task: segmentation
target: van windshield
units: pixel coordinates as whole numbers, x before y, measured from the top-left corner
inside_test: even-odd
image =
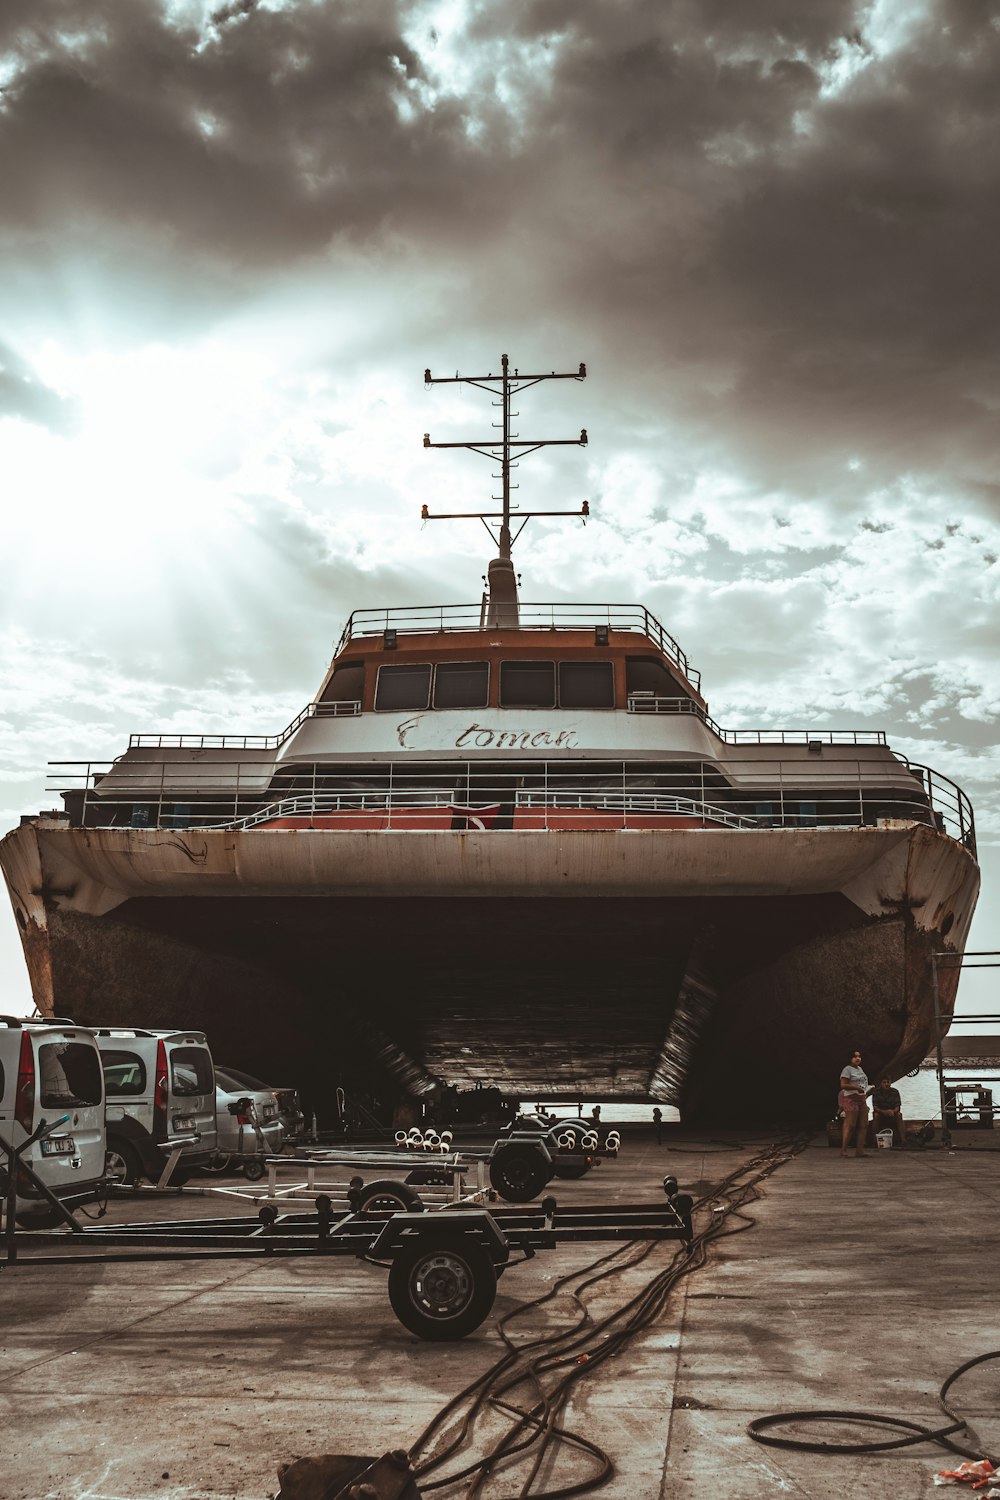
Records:
[[[43,1043],[39,1049],[40,1100],[42,1107],[47,1109],[101,1104],[104,1098],[102,1069],[96,1047],[77,1042],[63,1043]]]
[[[170,1051],[171,1089],[176,1096],[190,1096],[212,1092],[215,1083],[210,1055],[206,1048],[179,1046]]]

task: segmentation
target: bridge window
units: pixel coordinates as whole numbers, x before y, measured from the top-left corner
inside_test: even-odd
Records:
[[[351,663],[336,667],[323,699],[329,702],[360,702],[363,696],[364,664],[360,663]]]
[[[628,694],[639,692],[652,693],[657,697],[674,698],[686,696],[680,685],[661,662],[652,658],[641,658],[629,657],[626,662],[626,685]]]
[[[430,700],[431,664],[380,666],[377,681],[375,704],[377,710],[408,710],[428,708]]]
[[[571,662],[559,662],[559,703],[562,708],[614,708],[614,672],[612,662]]]
[[[435,671],[434,686],[434,707],[439,709],[484,707],[488,704],[489,666],[487,662],[438,663]]]
[[[551,661],[507,661],[501,663],[500,690],[500,705],[506,708],[551,708],[555,706],[555,664]]]

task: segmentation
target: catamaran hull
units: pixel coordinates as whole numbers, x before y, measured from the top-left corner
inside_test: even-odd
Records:
[[[432,1094],[435,1083],[490,1084],[527,1100],[627,1097],[677,1103],[687,1118],[760,1120],[795,1114],[819,1119],[834,1109],[838,1071],[856,1045],[870,1073],[901,1074],[925,1056],[935,1032],[931,953],[962,953],[978,892],[978,866],[961,843],[922,824],[898,823],[852,829],[579,830],[532,832],[82,829],[42,818],[21,825],[0,846],[38,1008],[83,1022],[199,1026],[208,1033],[217,1060],[302,1085],[322,1118],[338,1084],[382,1096]],[[958,966],[940,966],[939,1001],[946,1019],[954,1002]]]

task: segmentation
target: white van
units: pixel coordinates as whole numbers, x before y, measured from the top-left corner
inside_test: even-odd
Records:
[[[55,1127],[28,1148],[21,1159],[44,1183],[49,1190],[69,1207],[96,1198],[103,1187],[105,1166],[104,1087],[100,1055],[92,1031],[63,1018],[27,1018],[0,1016],[0,1136],[16,1148],[24,1142],[44,1120]],[[42,1228],[61,1223],[60,1217],[26,1173],[18,1173],[16,1219],[23,1227]],[[0,1150],[0,1177],[7,1192],[7,1156]]]
[[[211,1053],[203,1032],[97,1026],[95,1035],[103,1066],[106,1090],[107,1172],[111,1181],[134,1184],[141,1176],[158,1181],[175,1146],[182,1149],[170,1180],[179,1184],[196,1168],[209,1164],[217,1149],[215,1078]]]

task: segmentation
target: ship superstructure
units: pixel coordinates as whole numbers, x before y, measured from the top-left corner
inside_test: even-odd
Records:
[[[948,779],[893,752],[878,731],[729,731],[711,719],[698,674],[670,633],[641,605],[526,603],[519,598],[510,549],[529,513],[512,509],[510,467],[535,447],[587,438],[521,441],[511,431],[511,396],[549,375],[518,376],[504,356],[499,376],[473,377],[503,408],[498,438],[468,446],[500,462],[501,510],[482,515],[498,545],[480,603],[354,612],[313,702],[275,736],[136,735],[113,763],[57,768],[66,812],[25,819],[0,847],[39,1008],[78,1020],[201,1025],[226,1059],[260,1071],[263,1059],[320,1089],[331,1070],[416,1099],[481,1082],[526,1099],[635,1098],[677,1104],[685,1114],[744,1117],[829,1108],[839,1066],[858,1044],[870,1069],[898,1075],[923,1057],[933,1025],[930,952],[963,949],[979,886],[970,802]]]

